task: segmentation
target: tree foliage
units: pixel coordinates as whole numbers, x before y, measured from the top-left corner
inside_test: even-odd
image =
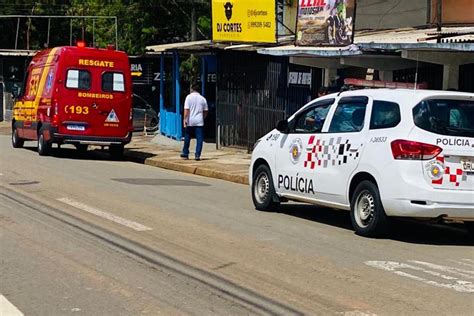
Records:
[[[0,7],[0,15],[38,15],[81,16],[98,16],[117,17],[118,48],[132,55],[143,53],[147,45],[151,45],[189,40],[191,36],[191,12],[193,5],[196,10],[198,33],[200,39],[210,37],[210,7],[209,2],[192,0],[152,0],[148,1],[120,0],[73,0],[57,2],[53,1],[36,1],[17,0],[13,1],[4,1]],[[84,39],[89,45],[104,47],[108,44],[115,44],[115,19],[90,19],[76,18],[72,20],[72,38],[70,19],[51,19],[49,42],[48,41],[48,19],[30,18],[20,18],[18,38],[16,33],[18,18],[0,18],[0,48],[14,48],[17,37],[17,49],[39,49],[45,47],[74,44],[78,40]]]

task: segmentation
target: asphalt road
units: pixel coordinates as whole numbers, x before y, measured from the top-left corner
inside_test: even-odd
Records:
[[[12,149],[8,135],[0,135],[0,312],[9,308],[25,315],[60,315],[74,313],[83,315],[190,314],[202,315],[283,314],[398,315],[402,314],[441,315],[471,315],[474,308],[474,247],[462,226],[429,225],[405,221],[397,222],[393,233],[386,239],[367,239],[356,235],[351,231],[349,213],[299,204],[286,204],[277,214],[254,211],[248,186],[169,171],[124,161],[109,161],[107,155],[90,152],[79,156],[72,148],[54,152],[53,157],[39,157],[30,142],[25,149]]]

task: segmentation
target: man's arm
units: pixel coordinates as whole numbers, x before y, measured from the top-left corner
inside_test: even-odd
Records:
[[[207,116],[208,114],[208,106],[207,101],[204,97],[204,101],[203,99],[204,102],[203,115],[204,120]]]
[[[183,124],[184,127],[187,127],[187,124],[189,116],[190,110],[188,109],[184,109],[184,113]]]

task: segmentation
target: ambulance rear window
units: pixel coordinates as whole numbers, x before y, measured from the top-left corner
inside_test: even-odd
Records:
[[[102,90],[106,92],[124,92],[125,90],[124,75],[121,73],[111,72],[107,72],[102,75]]]
[[[85,70],[71,69],[70,68],[67,72],[66,85],[67,88],[85,90],[89,90],[91,86],[91,76],[89,72]]]

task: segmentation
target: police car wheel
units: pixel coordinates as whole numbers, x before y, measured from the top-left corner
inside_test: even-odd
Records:
[[[355,231],[357,234],[368,237],[375,237],[380,236],[386,233],[388,228],[388,220],[382,205],[378,188],[375,184],[369,181],[362,181],[356,188],[351,200],[351,221]]]
[[[18,134],[17,128],[13,128],[12,133],[12,146],[15,148],[22,148],[24,144],[24,140],[19,137]]]
[[[471,222],[464,222],[464,224],[467,230],[469,235],[470,235],[470,237],[474,239],[474,222],[470,221]]]
[[[252,188],[252,198],[254,205],[257,210],[268,211],[274,210],[278,207],[279,203],[274,201],[275,197],[275,192],[271,172],[269,168],[265,165],[260,165],[256,170],[253,175]]]
[[[49,155],[52,147],[52,144],[46,141],[44,137],[44,133],[42,132],[40,132],[38,138],[38,147],[37,145],[38,154],[41,156],[45,156]]]

